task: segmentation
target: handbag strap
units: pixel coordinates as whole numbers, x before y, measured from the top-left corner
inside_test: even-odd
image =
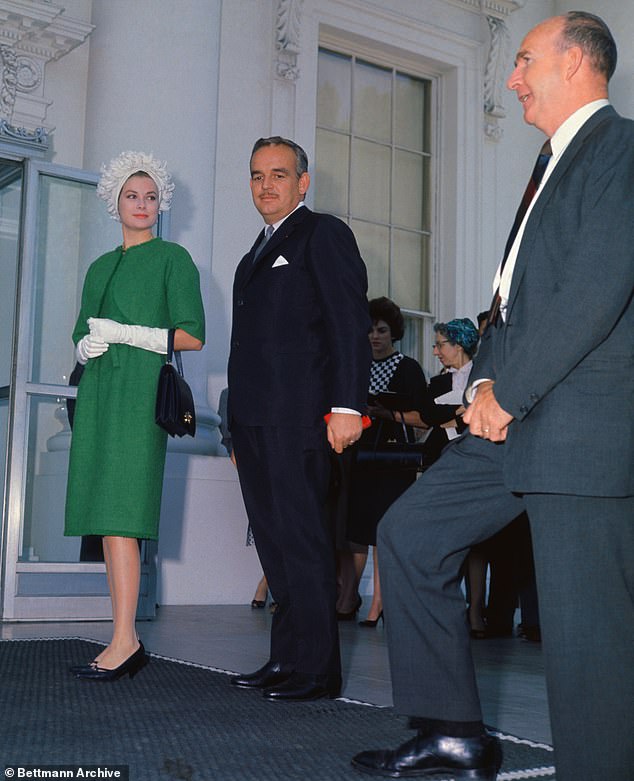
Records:
[[[405,423],[404,416],[403,412],[399,409],[398,414],[400,416],[401,422],[402,427],[404,435],[404,442],[408,444],[415,444],[410,442],[409,435],[407,427]]]
[[[167,361],[168,363],[172,363],[172,356],[174,356],[179,374],[184,377],[181,354],[181,351],[174,351],[174,345],[175,329],[168,329]]]

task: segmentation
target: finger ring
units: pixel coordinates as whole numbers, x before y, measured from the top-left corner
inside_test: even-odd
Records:
[[[484,428],[483,431],[483,433],[489,433],[489,428]]]

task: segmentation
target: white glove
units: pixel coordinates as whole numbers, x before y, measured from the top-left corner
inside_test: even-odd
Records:
[[[109,346],[106,341],[91,334],[87,334],[77,344],[75,350],[76,360],[83,365],[87,363],[89,359],[99,357],[107,351]]]
[[[110,344],[115,343],[126,344],[160,354],[167,354],[168,329],[147,327],[146,326],[122,324],[106,318],[89,318],[87,321],[92,335]]]

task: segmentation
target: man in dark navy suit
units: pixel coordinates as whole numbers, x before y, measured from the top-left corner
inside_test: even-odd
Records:
[[[608,82],[616,66],[616,45],[604,21],[585,12],[571,12],[543,21],[524,38],[507,86],[516,92],[527,122],[541,130],[549,140],[532,178],[496,278],[491,318],[471,373],[470,405],[464,416],[470,431],[449,445],[435,464],[388,510],[379,527],[378,541],[395,707],[411,717],[418,734],[395,750],[364,751],[352,760],[357,769],[376,775],[417,777],[443,773],[462,779],[494,781],[498,763],[494,739],[484,731],[458,572],[470,547],[492,535],[526,509],[532,532],[557,781],[629,781],[634,770],[634,423],[634,122],[620,117],[608,102]]]
[[[297,144],[280,136],[257,140],[250,159],[252,198],[266,225],[236,270],[233,295],[233,325],[228,374],[230,425],[242,492],[259,556],[277,608],[272,621],[270,658],[260,670],[231,679],[235,686],[263,690],[264,697],[275,702],[337,697],[342,686],[336,611],[336,585],[334,551],[326,511],[330,477],[331,449],[339,454],[358,439],[362,431],[361,411],[365,408],[370,364],[367,274],[352,232],[339,218],[310,211],[303,202],[310,183],[306,153]]]

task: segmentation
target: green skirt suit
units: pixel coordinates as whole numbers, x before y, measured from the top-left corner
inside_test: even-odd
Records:
[[[65,535],[102,535],[157,539],[167,435],[154,421],[154,415],[158,375],[167,356],[124,344],[110,344],[106,354],[88,361],[78,389],[71,446],[65,518]],[[83,288],[81,310],[72,336],[75,344],[90,331],[86,322],[89,317],[109,318],[121,323],[163,328],[179,328],[204,342],[204,316],[198,271],[187,251],[179,245],[156,238],[125,250],[120,247],[98,258],[89,268]]]

